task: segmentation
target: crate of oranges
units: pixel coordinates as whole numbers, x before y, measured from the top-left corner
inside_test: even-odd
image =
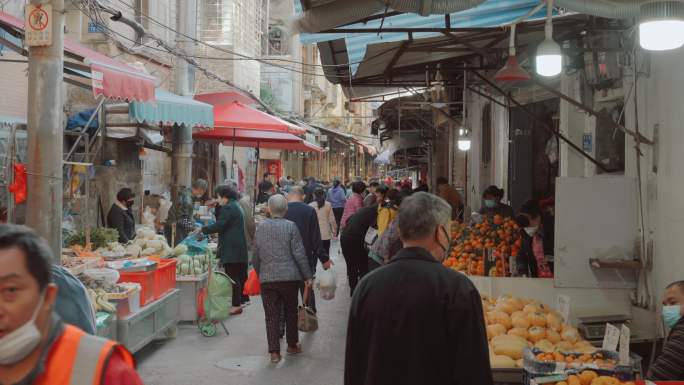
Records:
[[[485,217],[483,222],[470,226],[455,223],[452,228],[452,248],[449,256],[444,262],[445,266],[469,275],[486,276],[496,276],[503,277],[508,275],[508,256],[517,256],[521,243],[519,228],[513,218],[506,218],[496,215],[491,220]],[[491,255],[493,260],[485,261],[485,255]]]
[[[562,375],[527,377],[525,383],[529,385],[635,385],[636,383],[634,379],[628,379],[602,372],[601,370],[582,370],[584,371],[571,372]]]

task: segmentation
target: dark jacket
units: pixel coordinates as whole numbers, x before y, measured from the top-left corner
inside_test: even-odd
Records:
[[[320,260],[324,264],[330,259],[323,247],[317,213],[314,208],[302,202],[290,202],[288,205],[288,210],[284,218],[294,222],[299,230],[306,252],[307,257],[312,267],[316,265],[316,259]]]
[[[667,339],[663,345],[662,351],[648,371],[647,378],[653,381],[684,380],[684,317],[682,317],[672,329]]]
[[[378,205],[374,203],[374,205],[362,208],[350,217],[342,233],[341,237],[344,238],[364,239],[367,231],[371,227],[377,227],[377,211]]]
[[[533,238],[524,232],[522,232],[521,239],[521,246],[516,259],[517,273],[520,277],[524,275],[528,277],[534,278],[538,277],[538,272],[536,259],[533,252]]]
[[[245,233],[244,217],[240,206],[237,201],[232,200],[227,204],[218,208],[217,218],[215,223],[202,228],[203,234],[208,234],[219,233],[217,256],[220,260],[221,264],[234,263],[248,263],[247,243]]]
[[[490,218],[492,218],[496,215],[500,215],[504,218],[513,218],[515,214],[512,207],[505,204],[499,202],[495,207],[490,209],[484,206],[480,209],[479,214],[486,215]]]
[[[107,216],[107,227],[118,230],[119,236],[119,242],[123,244],[127,243],[135,238],[135,220],[131,209],[125,210],[116,204],[113,204]]]
[[[491,385],[492,381],[484,319],[480,295],[470,280],[462,274],[444,267],[423,248],[407,248],[400,251],[387,266],[375,270],[364,278],[357,286],[352,299],[347,335],[344,385]]]

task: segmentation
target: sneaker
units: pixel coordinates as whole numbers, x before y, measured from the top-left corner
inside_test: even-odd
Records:
[[[272,363],[276,364],[280,362],[282,358],[279,352],[273,352],[269,355],[271,355],[271,363]]]

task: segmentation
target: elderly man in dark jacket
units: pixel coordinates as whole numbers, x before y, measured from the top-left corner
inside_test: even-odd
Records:
[[[662,351],[651,366],[648,372],[647,378],[654,381],[665,381],[684,380],[684,281],[680,281],[670,284],[666,289],[663,304],[662,314],[665,325],[670,331],[668,337],[663,346]]]
[[[316,271],[317,259],[321,262],[324,269],[327,270],[331,265],[330,257],[324,249],[321,237],[317,214],[315,209],[303,202],[305,197],[304,190],[299,186],[294,186],[288,194],[288,209],[285,218],[295,223],[300,232],[312,273]],[[315,298],[312,291],[310,292],[308,305],[316,312]]]
[[[491,385],[492,381],[484,319],[480,295],[470,280],[462,274],[444,267],[441,263],[448,252],[451,209],[448,203],[434,195],[418,192],[403,202],[398,215],[400,235],[405,247],[386,266],[373,271],[360,281],[353,296],[348,326],[344,385]]]
[[[248,254],[243,213],[239,203],[240,196],[236,190],[226,185],[218,185],[215,190],[218,200],[219,207],[216,216],[216,222],[201,229],[204,234],[218,233],[218,246],[217,255],[227,274],[234,282],[233,287],[231,315],[242,314],[242,295],[248,260]]]

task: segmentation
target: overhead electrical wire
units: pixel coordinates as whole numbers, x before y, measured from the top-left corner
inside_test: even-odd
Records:
[[[139,13],[141,16],[157,25],[178,35],[186,38],[198,44],[202,45],[233,55],[238,56],[238,58],[202,57],[197,56],[197,58],[224,60],[237,60],[258,61],[270,65],[274,65],[267,62],[272,61],[278,61],[285,62],[312,67],[347,67],[351,65],[361,64],[364,60],[351,63],[329,64],[316,64],[306,63],[290,59],[280,58],[259,58],[236,52],[229,49],[205,42],[185,34],[144,13],[137,10],[131,5],[122,0],[117,0],[118,2]],[[111,4],[113,0],[104,0]]]

